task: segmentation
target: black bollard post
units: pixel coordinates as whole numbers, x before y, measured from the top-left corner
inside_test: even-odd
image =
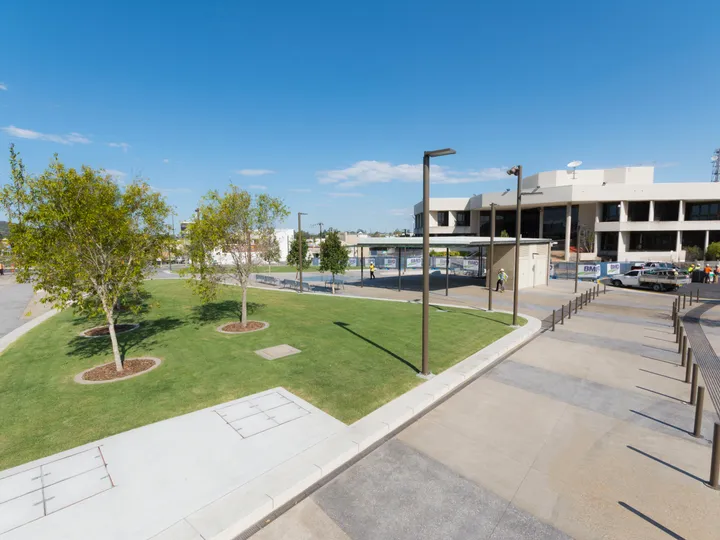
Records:
[[[686,334],[682,336],[681,357],[681,367],[685,367],[686,363],[687,353],[687,336]]]
[[[691,405],[695,405],[697,397],[698,377],[698,365],[693,363],[691,389],[690,402]]]
[[[572,313],[572,300],[570,300],[568,308],[568,319],[571,319]]]
[[[553,310],[552,314],[552,318],[551,329],[554,333],[555,330],[555,318],[556,310]]]
[[[697,403],[695,414],[694,428],[693,435],[698,438],[702,436],[701,434],[702,428],[702,419],[704,403],[704,397],[705,389],[702,385],[698,388]]]
[[[682,299],[683,297],[682,308],[685,309],[686,307],[686,294],[683,294]]]
[[[696,302],[700,303],[699,302],[699,288],[696,292]]]
[[[564,308],[564,304],[562,304],[561,307],[561,325],[564,325],[565,312]]]
[[[688,350],[685,367],[686,367],[685,379],[685,383],[690,383],[691,381],[692,365],[693,365],[692,356],[692,347],[689,347]]]
[[[576,301],[576,308],[577,310],[578,301],[579,299],[580,308],[582,311],[583,307],[583,295],[581,294]]]

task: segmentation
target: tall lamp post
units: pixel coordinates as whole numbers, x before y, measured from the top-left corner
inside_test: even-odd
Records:
[[[430,180],[430,158],[454,154],[457,152],[450,148],[424,152],[423,163],[423,277],[423,293],[422,298],[423,302],[422,323],[422,366],[421,373],[424,377],[430,374],[428,358],[429,354],[429,297],[430,291],[429,268],[429,200],[430,192],[429,188]]]
[[[508,175],[513,175],[517,177],[517,191],[516,214],[515,254],[514,271],[513,300],[513,314],[512,325],[516,327],[517,323],[518,302],[519,294],[519,261],[521,229],[521,202],[522,194],[521,190],[522,172],[522,166],[518,165],[506,171]]]
[[[302,293],[303,291],[303,277],[302,275],[304,259],[302,247],[302,241],[301,215],[307,215],[307,213],[298,212],[298,260],[299,284],[300,282],[299,292]]]

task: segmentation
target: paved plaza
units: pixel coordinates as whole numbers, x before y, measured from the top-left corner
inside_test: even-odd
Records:
[[[710,437],[717,414],[706,399],[702,439],[691,436],[694,408],[688,405],[690,388],[685,382],[668,312],[673,296],[610,289],[554,332],[547,331],[318,490],[255,535],[256,540],[299,539],[450,539],[481,538],[504,539],[574,538],[589,539],[717,539],[720,528],[720,494],[703,485],[709,475]],[[573,292],[566,281],[544,290],[524,291],[523,311],[536,312]],[[716,341],[720,306],[708,312]],[[505,308],[506,297],[498,302]]]

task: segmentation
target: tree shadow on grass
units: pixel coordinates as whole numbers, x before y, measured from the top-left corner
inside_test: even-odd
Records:
[[[157,307],[158,304],[151,302],[152,296],[150,293],[144,290],[139,290],[128,295],[119,302],[116,308],[115,316],[116,324],[133,323],[149,313],[152,307]],[[85,330],[94,327],[107,325],[107,321],[103,312],[93,315],[89,315],[76,312],[76,316],[73,320],[73,325],[78,326],[82,326]],[[96,308],[100,310],[99,300],[96,304]],[[128,307],[132,302],[133,308]]]
[[[494,317],[488,315],[487,312],[478,310],[456,309],[449,308],[445,307],[444,310],[450,313],[460,314],[486,320],[486,321],[507,326],[511,326],[511,322],[504,322]],[[503,314],[501,315],[507,315],[511,318],[511,314]]]
[[[231,319],[237,321],[241,321],[242,305],[241,301],[231,300],[224,300],[226,301],[213,302],[199,305],[192,308],[192,320],[197,324],[202,324],[212,322],[216,322]],[[248,316],[265,307],[265,304],[251,302],[247,302],[247,309]]]
[[[379,344],[365,337],[360,334],[349,328],[350,325],[347,323],[335,321],[333,324],[347,331],[355,336],[379,349],[389,355],[398,360],[410,368],[416,373],[421,372],[418,368],[408,361]]]
[[[176,329],[188,323],[175,317],[165,317],[158,319],[143,321],[138,328],[132,331],[117,334],[121,357],[123,361],[130,352],[135,352],[141,347],[151,347],[157,343],[157,337],[160,333]],[[69,343],[70,349],[67,355],[73,357],[87,358],[105,355],[112,355],[112,348],[110,336],[91,338],[76,336]]]

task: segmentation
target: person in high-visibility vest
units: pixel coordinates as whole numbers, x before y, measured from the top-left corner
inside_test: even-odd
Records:
[[[4,275],[4,266],[2,262],[0,262],[0,276]]]
[[[369,268],[370,270],[370,279],[375,279],[375,267],[374,263],[371,263]]]
[[[507,273],[505,273],[504,269],[501,268],[497,276],[496,291],[503,292],[505,291],[505,282],[507,281],[508,277]]]

